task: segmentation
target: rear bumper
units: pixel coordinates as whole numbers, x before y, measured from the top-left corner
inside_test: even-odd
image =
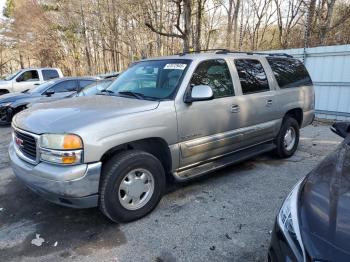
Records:
[[[301,128],[305,127],[309,125],[314,121],[315,117],[315,110],[311,110],[309,111],[304,111],[303,114],[303,121],[301,127]]]
[[[27,187],[49,201],[66,206],[81,208],[86,208],[98,206],[98,194],[101,166],[100,162],[89,164],[84,164],[72,166],[60,166],[41,162],[35,166],[19,158],[16,153],[13,143],[11,143],[9,149],[9,155],[12,168],[16,177],[25,183]]]

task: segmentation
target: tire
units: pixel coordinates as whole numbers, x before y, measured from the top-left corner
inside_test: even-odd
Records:
[[[100,183],[100,191],[99,208],[109,219],[115,222],[129,222],[144,217],[154,209],[162,198],[166,185],[164,168],[160,162],[155,156],[140,150],[130,150],[119,153],[106,162],[102,169],[102,175]],[[145,193],[145,187],[146,188],[151,188]]]
[[[299,139],[300,135],[299,126],[298,122],[294,118],[287,116],[283,121],[282,126],[276,139],[276,148],[275,152],[279,158],[287,158],[292,156],[295,152],[297,148],[299,143]],[[285,138],[287,134],[287,132],[295,133],[294,134],[294,143],[293,140],[293,133],[291,136],[287,136],[286,140],[285,142]]]

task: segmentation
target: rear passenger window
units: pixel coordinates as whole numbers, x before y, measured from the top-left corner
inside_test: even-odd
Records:
[[[267,57],[267,60],[270,65],[276,79],[280,88],[287,88],[298,87],[304,85],[312,85],[311,79],[305,67],[302,62],[296,59],[288,58],[279,58]]]
[[[214,98],[218,98],[222,97],[233,96],[234,95],[234,91],[232,79],[226,61],[221,59],[211,60],[205,61],[200,63],[193,74],[190,82],[191,86],[202,85],[207,85],[211,87],[214,94]]]
[[[73,80],[67,80],[69,81],[64,81],[59,83],[52,88],[49,89],[55,89],[55,93],[68,92],[72,92],[77,91],[77,81]]]
[[[46,81],[51,79],[58,78],[59,76],[58,72],[55,70],[42,70],[43,78]]]
[[[238,59],[234,60],[238,73],[242,89],[243,94],[249,94],[261,92],[268,91],[270,90],[266,74],[262,65],[259,60],[247,59]]]
[[[90,84],[94,82],[94,80],[80,80],[79,83],[80,87],[83,88]]]

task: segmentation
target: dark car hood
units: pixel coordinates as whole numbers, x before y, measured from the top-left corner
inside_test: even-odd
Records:
[[[347,137],[338,148],[319,164],[305,179],[300,194],[300,206],[299,213],[301,233],[305,248],[310,255],[314,258],[327,261],[350,261],[350,147],[349,145],[350,137]]]
[[[78,129],[83,128],[92,124],[96,124],[107,119],[129,114],[152,110],[157,108],[160,102],[156,101],[152,101],[112,96],[92,96],[90,97],[78,97],[70,98],[49,103],[44,103],[35,105],[28,109],[16,115],[13,121],[14,125],[21,129],[39,134],[46,133],[60,133],[71,132]]]
[[[1,95],[0,98],[0,103],[4,103],[17,101],[17,100],[25,98],[31,97],[31,95],[27,93],[8,93],[10,94]]]

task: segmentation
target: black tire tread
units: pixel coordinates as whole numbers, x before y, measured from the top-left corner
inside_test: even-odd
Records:
[[[292,156],[295,152],[299,142],[300,129],[299,124],[296,119],[292,117],[287,115],[283,120],[281,128],[276,138],[276,143],[275,141],[276,147],[275,154],[280,158],[287,158]],[[283,143],[284,141],[284,135],[285,131],[289,126],[293,126],[295,128],[297,139],[295,147],[291,152],[292,153],[287,153],[285,152]]]
[[[159,161],[156,157],[151,154],[148,153],[140,150],[125,150],[127,151],[123,151],[119,152],[110,159],[105,163],[102,169],[99,192],[100,192],[99,207],[103,214],[105,215],[111,220],[115,222],[126,222],[123,220],[118,220],[114,219],[112,215],[109,212],[105,204],[106,202],[104,191],[105,193],[110,177],[114,175],[114,170],[119,166],[125,161],[129,160],[137,156],[144,155],[142,156],[150,157],[156,160],[157,161]],[[162,192],[161,195],[163,194],[164,188],[161,188]]]

